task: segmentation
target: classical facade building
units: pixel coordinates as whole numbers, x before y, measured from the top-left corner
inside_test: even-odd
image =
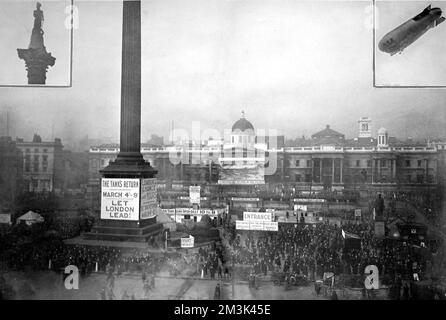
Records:
[[[43,141],[39,135],[35,134],[32,141],[25,141],[22,139],[17,139],[16,144],[23,154],[23,178],[26,190],[30,192],[51,192],[63,186],[63,173],[64,169],[63,152],[63,146],[60,139],[57,138],[53,141]]]
[[[423,190],[437,188],[441,176],[440,169],[444,164],[444,150],[439,150],[442,144],[438,144],[411,141],[400,141],[390,135],[385,128],[379,128],[376,137],[372,137],[370,118],[362,117],[358,122],[358,136],[352,139],[346,139],[345,135],[334,130],[328,125],[322,130],[312,135],[310,139],[301,138],[285,144],[282,139],[255,136],[254,126],[243,116],[233,124],[229,141],[213,141],[209,143],[152,147],[144,144],[140,148],[143,155],[158,171],[157,177],[161,187],[167,190],[195,185],[202,185],[204,190],[213,190],[220,194],[235,194],[247,191],[270,190],[279,186],[292,188],[299,191],[335,190],[341,192],[342,190],[372,192]],[[99,170],[115,158],[120,149],[116,144],[90,147],[90,193],[99,194]],[[227,173],[227,164],[232,166]],[[259,179],[261,172],[264,176]]]

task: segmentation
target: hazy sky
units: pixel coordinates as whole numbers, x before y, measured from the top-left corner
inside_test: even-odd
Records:
[[[446,86],[446,23],[442,23],[436,27],[429,30],[400,54],[390,56],[390,54],[381,52],[376,45],[376,85],[383,85],[429,86]],[[384,35],[399,26],[419,13],[431,3],[432,8],[438,7],[446,11],[446,1],[431,2],[421,1],[391,1],[377,1],[377,7],[378,11],[377,18],[377,24],[379,28],[376,33],[376,44],[380,41]]]
[[[142,142],[149,138],[150,132],[168,136],[172,119],[176,126],[191,130],[192,121],[200,121],[201,129],[214,128],[221,130],[232,127],[243,109],[255,128],[275,129],[289,137],[307,136],[324,128],[326,124],[350,137],[357,136],[357,121],[362,115],[371,117],[374,134],[380,126],[386,127],[391,135],[401,137],[422,135],[446,137],[446,91],[439,89],[373,89],[372,63],[373,47],[370,2],[306,1],[288,0],[153,0],[143,2],[143,61]],[[106,2],[76,1],[79,14],[79,27],[74,33],[73,70],[73,88],[0,88],[0,114],[3,118],[7,107],[14,111],[12,134],[30,139],[33,132],[39,132],[44,139],[51,138],[51,132],[67,141],[88,135],[92,137],[112,137],[117,143],[119,135],[121,39],[122,5],[119,1]]]
[[[33,1],[3,1],[0,1],[0,38],[2,42],[0,49],[0,85],[27,85],[27,75],[25,65],[25,61],[18,58],[17,48],[27,49],[30,42],[34,21],[33,13],[36,8],[36,3]],[[56,58],[56,64],[48,69],[46,85],[69,85],[70,75],[70,55],[71,51],[70,44],[71,41],[70,30],[65,27],[65,22],[69,16],[65,11],[66,7],[71,4],[71,0],[64,0],[62,1],[41,1],[44,18],[43,26],[44,34],[44,44],[48,52],[51,52],[52,56]]]

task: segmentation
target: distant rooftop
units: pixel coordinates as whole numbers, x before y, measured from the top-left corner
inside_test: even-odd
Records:
[[[325,138],[334,139],[344,139],[345,137],[345,135],[338,132],[332,129],[331,129],[329,125],[326,125],[326,128],[312,135],[312,139],[321,139]]]

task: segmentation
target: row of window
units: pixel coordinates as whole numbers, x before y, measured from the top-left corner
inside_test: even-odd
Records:
[[[412,167],[412,162],[416,162],[416,167],[422,168],[423,166],[423,160],[405,160],[404,164],[406,168],[407,167]],[[380,167],[386,167],[391,165],[391,160],[382,159],[380,160],[375,160],[375,166],[377,167],[379,163]],[[362,162],[359,158],[358,160],[351,160],[350,165],[350,167],[361,167]],[[301,167],[301,164],[305,163],[304,162],[304,160],[295,160],[295,166],[297,167]],[[371,167],[372,163],[371,160],[366,160],[365,165],[366,163],[366,167]],[[311,167],[311,160],[306,160],[306,167]],[[347,160],[343,163],[348,164]]]
[[[39,164],[35,162],[34,161],[32,168],[33,166],[33,172],[39,172]],[[31,172],[31,164],[29,163],[25,163],[25,172]],[[42,164],[42,168],[41,172],[46,172],[48,171],[48,167],[47,164]]]
[[[38,189],[50,191],[51,189],[51,181],[49,180],[36,180],[34,179],[29,182],[30,183],[29,186],[30,191]]]
[[[34,149],[34,153],[39,153],[40,151],[40,149],[36,148]],[[26,153],[30,153],[31,151],[28,147],[25,151]],[[43,153],[47,153],[48,151],[46,148],[42,150]]]
[[[404,179],[409,183],[426,183],[425,179],[426,179],[425,175],[421,174],[416,174],[418,175],[408,175],[404,176]],[[295,182],[311,182],[311,174],[307,174],[303,175],[299,174],[295,174]],[[367,172],[362,172],[361,176],[354,177],[356,178],[361,177],[363,182],[366,182],[368,177]],[[427,175],[427,183],[433,183],[434,181],[434,176],[432,175]],[[350,175],[346,175],[343,180],[348,183],[352,182],[352,178]],[[379,178],[380,182],[388,181],[388,176],[384,175]],[[318,176],[314,178],[316,178],[318,181],[319,177]]]
[[[42,160],[43,162],[47,162],[48,160],[48,156],[46,155],[42,155]],[[33,157],[34,161],[38,162],[39,160],[39,155],[34,155]],[[26,155],[25,158],[26,161],[30,161],[31,159],[31,155]]]
[[[242,135],[238,136],[238,139],[236,139],[236,136],[232,136],[231,139],[232,143],[236,143],[236,140],[238,140],[238,143],[253,143],[254,141],[254,137],[252,136],[240,136]]]
[[[34,155],[32,164],[33,170],[33,172],[39,172],[39,155]],[[24,167],[25,172],[31,172],[31,157],[30,155],[26,155],[25,158],[25,169]],[[47,172],[48,168],[48,157],[47,155],[43,155],[42,158],[42,172]]]

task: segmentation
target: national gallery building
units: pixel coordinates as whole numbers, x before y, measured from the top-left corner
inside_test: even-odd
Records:
[[[157,178],[160,194],[174,194],[186,201],[189,186],[194,185],[201,186],[203,197],[229,197],[277,194],[284,196],[283,192],[291,189],[293,193],[310,194],[324,190],[339,193],[355,192],[364,194],[371,194],[401,191],[435,190],[444,185],[445,161],[446,148],[444,142],[430,142],[400,141],[390,135],[384,127],[379,129],[376,136],[372,136],[371,119],[363,117],[358,120],[358,135],[352,139],[346,139],[345,135],[334,130],[329,126],[307,138],[285,141],[284,136],[259,136],[255,131],[253,124],[243,116],[233,124],[230,136],[225,139],[203,141],[198,144],[190,142],[165,146],[141,145],[141,151],[145,159],[158,170]],[[100,170],[116,157],[119,151],[119,145],[102,145],[89,148],[89,193],[93,202],[99,203],[99,188]]]

